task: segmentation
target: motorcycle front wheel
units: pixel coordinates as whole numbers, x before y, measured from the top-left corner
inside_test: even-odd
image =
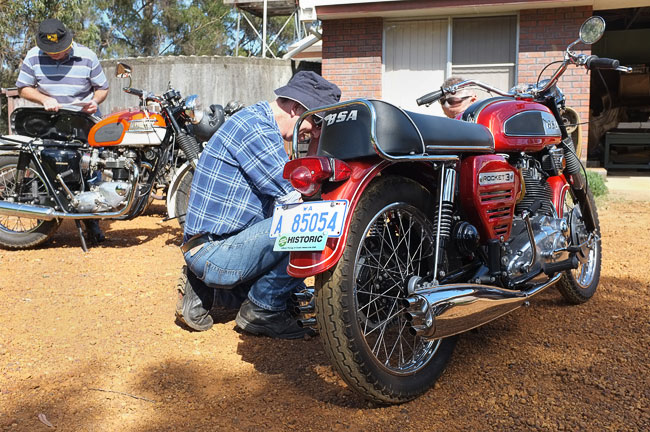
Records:
[[[37,246],[47,241],[59,227],[61,221],[55,220],[43,220],[11,216],[0,215],[0,247],[8,249],[25,249]],[[42,178],[31,165],[25,170],[22,182],[21,202],[42,205],[50,194]],[[0,201],[5,201],[12,198],[16,191],[16,174],[19,156],[11,155],[0,156]]]
[[[189,202],[190,191],[193,178],[194,170],[187,170],[183,175],[178,184],[178,188],[175,192],[176,196],[175,203],[175,215],[177,216],[177,220],[182,230],[184,228],[185,218]]]
[[[578,268],[565,271],[557,285],[558,290],[569,303],[578,304],[586,302],[595,294],[600,278],[602,256],[601,255],[602,248],[600,234],[599,220],[592,192],[588,191],[587,196],[595,213],[594,216],[596,228],[594,232],[588,232],[583,220],[581,208],[575,203],[568,192],[565,197],[565,213],[568,217],[568,222],[571,232],[571,241],[573,246],[581,245],[581,251],[577,253],[579,264]]]
[[[432,340],[410,334],[404,303],[408,282],[414,276],[427,276],[433,271],[435,256],[435,230],[430,218],[434,213],[434,198],[417,182],[401,177],[382,177],[375,180],[364,193],[353,214],[343,255],[335,268],[316,277],[316,312],[318,328],[327,353],[338,372],[348,385],[368,399],[381,404],[400,403],[413,399],[428,390],[443,372],[452,354],[456,341],[456,337]]]

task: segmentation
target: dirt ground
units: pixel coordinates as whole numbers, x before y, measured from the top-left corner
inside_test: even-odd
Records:
[[[177,246],[181,235],[175,221],[162,222],[164,207],[157,202],[146,216],[128,222],[102,222],[108,241],[83,254],[72,223],[66,223],[46,247],[20,252],[0,251],[0,430],[29,431],[61,430],[66,431],[359,431],[498,431],[513,430],[650,431],[650,202],[606,201],[599,202],[604,254],[601,283],[595,298],[581,306],[568,306],[554,288],[542,294],[526,307],[461,337],[449,367],[433,389],[415,401],[398,406],[376,407],[355,394],[334,374],[317,337],[310,340],[278,341],[236,333],[233,314],[219,316],[212,331],[192,333],[174,324],[175,296],[174,287],[183,259]]]

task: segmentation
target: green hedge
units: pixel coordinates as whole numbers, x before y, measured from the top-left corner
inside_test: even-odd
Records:
[[[595,197],[606,196],[608,193],[608,189],[606,185],[603,177],[596,172],[592,171],[587,171],[587,178],[589,186],[594,196]]]

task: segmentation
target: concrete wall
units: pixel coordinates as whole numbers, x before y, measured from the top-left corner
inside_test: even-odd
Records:
[[[104,115],[121,108],[137,106],[139,98],[122,92],[121,87],[128,85],[128,79],[119,79],[114,76],[116,64],[120,61],[132,67],[132,87],[149,91],[159,95],[166,91],[169,83],[185,97],[191,94],[198,94],[200,102],[206,107],[213,103],[225,105],[229,100],[236,99],[247,105],[263,100],[275,100],[274,89],[286,84],[292,75],[291,61],[255,58],[192,56],[176,56],[174,57],[143,57],[101,61],[111,89],[108,98],[100,107]]]
[[[131,107],[137,107],[139,99],[122,91],[122,87],[128,86],[128,79],[119,79],[115,77],[115,69],[118,62],[127,63],[132,69],[132,87],[146,90],[159,96],[166,91],[169,83],[185,97],[191,94],[198,94],[200,102],[205,109],[214,102],[223,105],[235,98],[248,106],[261,100],[275,100],[273,90],[286,84],[292,76],[292,66],[290,60],[233,57],[201,56],[171,56],[169,57],[142,57],[100,61],[109,82],[110,90],[106,101],[99,106],[103,116],[116,110]],[[40,106],[18,97],[16,90],[6,90],[9,110],[23,106]],[[7,122],[8,118],[1,120]]]

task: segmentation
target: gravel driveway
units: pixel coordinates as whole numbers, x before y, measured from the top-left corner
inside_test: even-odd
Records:
[[[236,333],[232,314],[218,315],[214,329],[194,334],[175,325],[173,313],[176,296],[174,285],[183,259],[177,246],[181,234],[174,221],[162,222],[164,207],[155,203],[147,216],[124,222],[102,222],[108,241],[82,254],[73,224],[66,222],[47,247],[29,251],[0,252],[0,430],[23,431],[52,430],[48,423],[62,431],[374,431],[510,431],[515,430],[650,431],[650,203],[599,202],[604,254],[601,284],[595,298],[582,306],[567,306],[554,288],[533,299],[531,305],[461,337],[450,365],[433,390],[416,400],[399,406],[379,407],[369,404],[350,391],[331,369],[318,339],[280,342]]]

